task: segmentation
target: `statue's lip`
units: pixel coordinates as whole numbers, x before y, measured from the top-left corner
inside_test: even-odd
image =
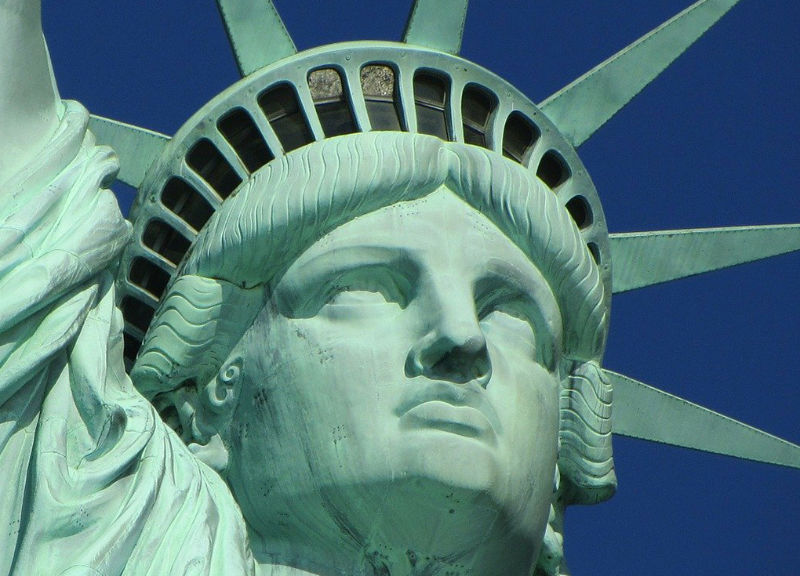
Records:
[[[404,399],[395,411],[396,415],[406,421],[424,427],[433,427],[471,437],[484,437],[494,439],[501,430],[499,417],[489,401],[484,389],[477,381],[460,384],[443,381],[431,381],[419,387]]]

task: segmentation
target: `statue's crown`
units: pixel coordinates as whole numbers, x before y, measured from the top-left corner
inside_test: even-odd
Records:
[[[131,213],[135,237],[122,259],[118,280],[122,308],[125,318],[126,360],[132,363],[163,293],[204,224],[240,184],[265,165],[298,148],[341,135],[377,131],[397,131],[428,134],[445,140],[483,147],[502,155],[531,171],[554,193],[573,219],[602,274],[609,296],[611,275],[607,228],[597,193],[574,148],[553,123],[525,95],[492,72],[446,51],[448,38],[437,33],[435,44],[413,27],[426,3],[418,3],[406,33],[406,42],[354,42],[329,45],[290,55],[251,70],[246,55],[237,54],[244,77],[198,110],[176,133],[147,171]],[[243,33],[236,23],[227,21],[229,34]],[[438,16],[446,23],[453,16]],[[429,45],[414,45],[415,40]]]

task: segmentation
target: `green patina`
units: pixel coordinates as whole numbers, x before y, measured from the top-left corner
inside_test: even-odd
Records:
[[[599,197],[575,150],[737,2],[702,0],[538,105],[493,73],[459,57],[467,1],[416,0],[402,42],[352,42],[298,52],[270,0],[217,1],[243,78],[201,108],[171,137],[88,114],[79,104],[59,100],[41,31],[39,1],[0,0],[0,84],[0,292],[0,411],[0,522],[10,529],[0,537],[0,574],[243,574],[285,576],[456,574],[491,576],[566,574],[562,532],[566,506],[604,501],[616,490],[611,432],[799,468],[799,447],[601,367],[612,294],[799,249],[798,225],[608,235]],[[114,176],[140,189],[129,226],[106,187]]]

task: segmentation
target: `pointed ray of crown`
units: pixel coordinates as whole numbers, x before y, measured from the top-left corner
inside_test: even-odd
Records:
[[[458,57],[466,18],[467,0],[415,0],[401,44],[386,42],[336,44],[299,53],[271,0],[216,0],[242,79],[196,112],[173,138],[106,118],[93,117],[91,127],[100,142],[112,145],[121,157],[120,180],[140,189],[134,206],[135,238],[123,258],[118,279],[125,322],[126,361],[133,359],[167,285],[205,222],[242,181],[267,163],[301,146],[342,134],[382,130],[418,132],[494,150],[532,170],[556,194],[575,221],[610,290],[617,293],[695,275],[800,249],[800,225],[768,226],[665,231],[609,235],[597,193],[575,151],[736,4],[738,0],[700,0],[542,102],[538,107],[505,81],[482,68]],[[613,433],[800,469],[800,447],[619,374],[605,370],[615,389]]]

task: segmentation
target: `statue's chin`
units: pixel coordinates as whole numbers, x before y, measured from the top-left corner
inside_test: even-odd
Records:
[[[528,520],[515,517],[506,504],[499,503],[486,487],[445,483],[442,479],[416,475],[408,475],[388,481],[322,488],[315,494],[293,494],[275,509],[283,509],[269,525],[274,528],[267,533],[251,534],[255,557],[261,564],[280,563],[325,576],[337,574],[393,574],[479,574],[483,576],[510,576],[528,574],[538,552],[545,525],[533,527]]]

